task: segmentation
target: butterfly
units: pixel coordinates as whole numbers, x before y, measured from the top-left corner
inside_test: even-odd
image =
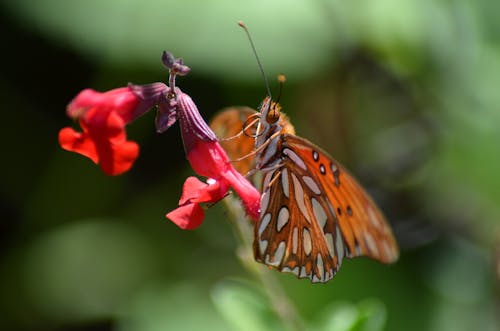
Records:
[[[231,159],[247,154],[244,166],[234,165],[243,173],[253,168],[262,172],[262,188],[260,218],[254,225],[254,255],[256,260],[280,271],[292,273],[299,278],[307,278],[314,283],[323,283],[332,279],[340,267],[344,258],[367,256],[383,263],[390,263],[397,260],[399,253],[397,244],[388,223],[379,208],[356,180],[343,166],[324,151],[307,140],[296,135],[293,126],[282,112],[279,104],[266,97],[260,108],[260,113],[247,108],[234,108],[220,114],[211,124],[220,134],[223,127],[230,128],[225,133],[244,132],[251,125],[257,125],[254,133],[239,134],[238,141],[226,140],[223,145]]]

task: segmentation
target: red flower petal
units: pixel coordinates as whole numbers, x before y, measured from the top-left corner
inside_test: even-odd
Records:
[[[63,149],[81,154],[89,158],[94,162],[100,165],[102,170],[109,175],[118,175],[130,169],[139,153],[139,146],[134,142],[126,141],[125,124],[122,118],[114,112],[99,112],[98,109],[94,108],[86,113],[85,117],[80,120],[80,125],[83,129],[83,133],[79,133],[70,128],[65,128],[60,131],[59,136],[59,142]]]
[[[118,175],[130,169],[139,154],[139,146],[134,142],[126,140],[125,124],[120,116],[114,112],[111,112],[108,117],[104,126],[89,126],[89,134],[91,135],[97,146],[97,151],[99,158],[99,162],[103,171],[109,175]]]
[[[184,183],[182,191],[182,195],[179,201],[179,205],[182,205],[192,200],[197,200],[199,197],[199,192],[203,190],[208,184],[201,182],[198,178],[194,177],[190,176],[192,177],[188,177]]]
[[[165,215],[169,219],[182,229],[188,230],[192,230],[200,226],[204,218],[204,212],[202,208],[198,204],[194,203],[190,203],[186,205],[181,206]]]
[[[67,108],[68,117],[79,118],[91,109],[99,109],[99,113],[114,111],[116,111],[126,123],[130,120],[132,111],[136,108],[139,102],[138,98],[129,87],[122,87],[102,93],[91,89],[86,89],[80,92],[70,103]]]
[[[187,178],[183,186],[183,192],[180,200],[178,205],[183,205],[188,202],[194,202],[198,203],[207,202],[217,202],[223,198],[227,193],[229,187],[223,183],[216,181],[213,183],[209,184],[201,182],[198,178],[192,176]]]
[[[67,127],[60,130],[58,139],[61,147],[65,150],[75,152],[90,158],[93,162],[97,164],[99,159],[94,141],[87,134],[76,132],[73,128]]]

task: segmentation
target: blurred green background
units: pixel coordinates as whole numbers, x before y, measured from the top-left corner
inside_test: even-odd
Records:
[[[208,210],[206,222],[196,231],[182,231],[163,217],[165,213],[176,207],[184,178],[192,173],[185,158],[177,125],[161,136],[155,133],[153,111],[128,127],[128,136],[141,144],[141,155],[131,171],[119,177],[107,177],[87,159],[58,148],[57,130],[72,123],[65,115],[65,105],[82,89],[88,87],[103,91],[133,83],[140,84],[167,80],[167,72],[159,62],[163,49],[182,57],[193,71],[177,82],[194,100],[207,120],[219,109],[233,104],[257,107],[266,93],[246,36],[235,23],[242,19],[251,31],[273,91],[277,91],[276,74],[282,72],[288,75],[281,102],[300,134],[323,147],[355,173],[380,204],[390,220],[402,250],[400,261],[388,267],[365,259],[347,260],[334,280],[325,285],[314,285],[286,274],[270,272],[283,287],[308,330],[495,330],[499,329],[500,107],[500,2],[492,0],[471,1],[353,0],[233,1],[25,0],[0,3],[1,64],[0,97],[3,117],[0,133],[2,145],[0,248],[0,330],[280,330],[284,327],[275,315],[259,282],[241,265],[235,252],[239,244],[233,233],[229,214],[221,204]]]

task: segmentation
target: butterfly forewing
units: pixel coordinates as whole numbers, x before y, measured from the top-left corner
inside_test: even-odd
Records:
[[[394,262],[398,257],[398,248],[387,221],[378,207],[353,176],[340,164],[323,151],[305,139],[291,135],[283,135],[283,144],[293,150],[304,162],[314,182],[320,187],[322,199],[329,203],[345,239],[349,257],[362,256],[368,256],[384,263]]]
[[[385,263],[393,262],[398,256],[397,245],[383,215],[371,199],[357,182],[339,163],[308,141],[295,135],[283,134],[280,140],[280,151],[282,160],[282,167],[265,173],[261,206],[261,217],[255,228],[254,254],[257,260],[286,272],[292,272],[300,278],[308,278],[313,282],[325,282],[332,278],[340,266],[344,257],[367,256]]]

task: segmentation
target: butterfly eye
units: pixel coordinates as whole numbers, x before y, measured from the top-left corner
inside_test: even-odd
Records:
[[[280,118],[280,114],[281,106],[277,103],[272,102],[270,108],[270,109],[267,115],[266,120],[269,124],[273,124],[277,122]]]

